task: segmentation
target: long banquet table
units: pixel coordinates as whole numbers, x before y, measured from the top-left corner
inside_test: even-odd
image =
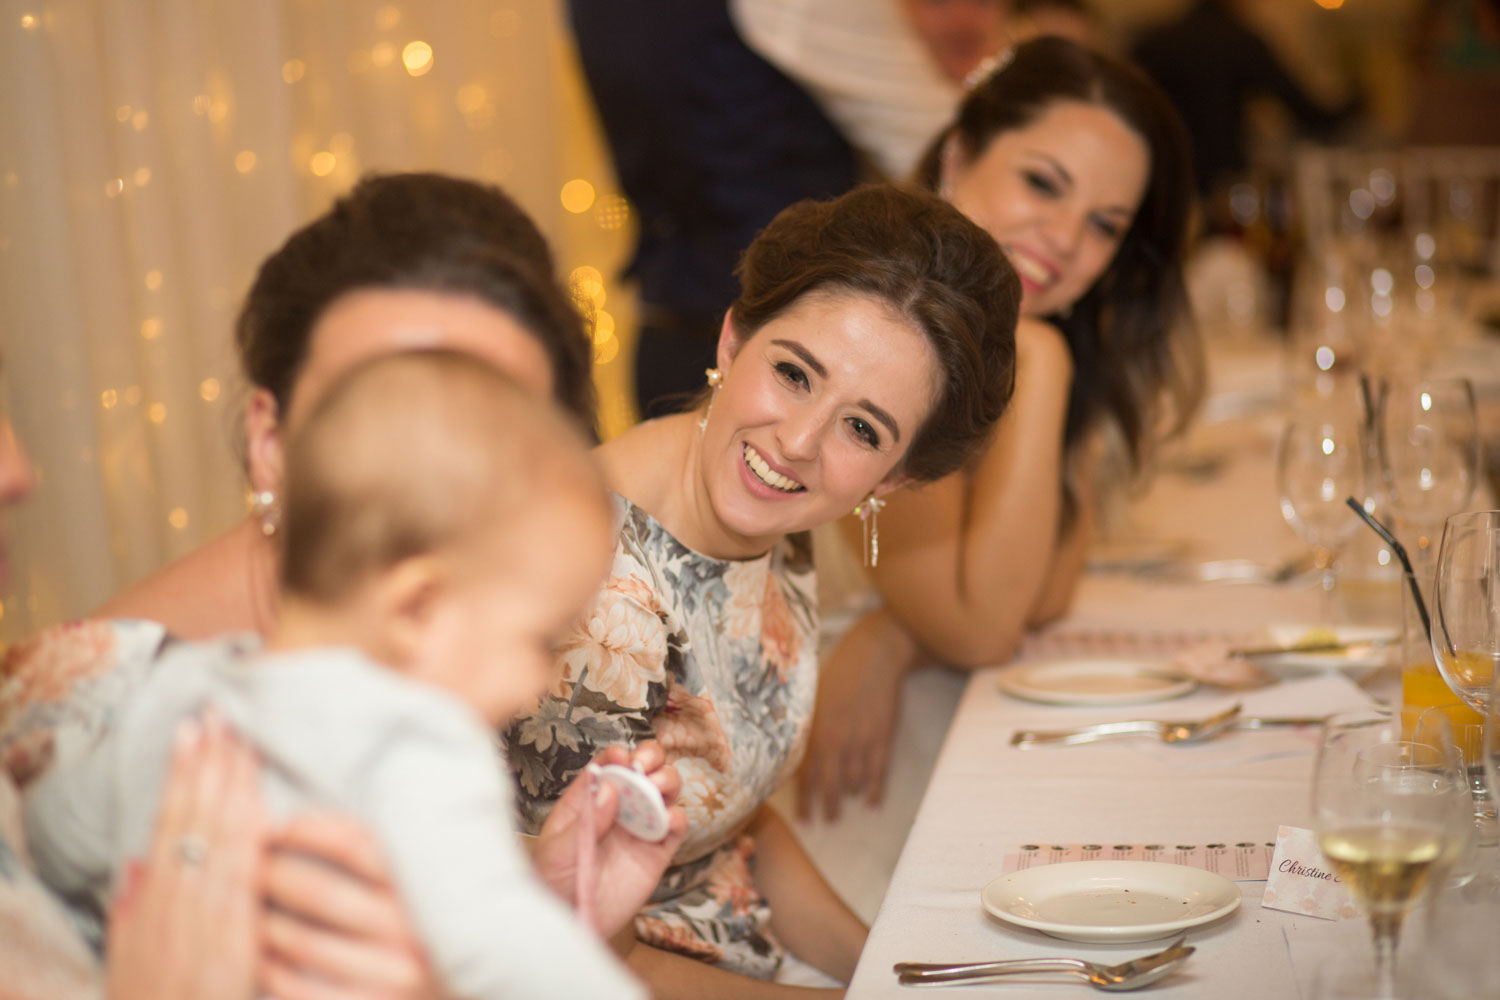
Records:
[[[1312,728],[1234,732],[1202,745],[1173,747],[1137,737],[1080,746],[1017,750],[1008,744],[1013,731],[1140,717],[1197,718],[1234,699],[1221,690],[1203,688],[1178,700],[1133,707],[1065,707],[1019,701],[998,691],[996,668],[971,675],[848,993],[855,997],[912,997],[913,988],[899,986],[890,966],[899,960],[956,961],[1063,955],[1118,961],[1154,950],[1166,941],[1121,945],[1079,944],[1004,924],[984,913],[979,890],[1001,872],[1004,856],[1023,844],[1084,843],[1193,845],[1274,841],[1279,825],[1310,826],[1309,780],[1317,732]],[[1023,651],[1021,662],[1072,649],[1169,649],[1192,637],[1245,636],[1268,622],[1315,622],[1326,610],[1313,583],[1212,585],[1157,582],[1121,572],[1088,574],[1068,618]],[[1167,472],[1130,512],[1131,532],[1139,538],[1186,542],[1193,560],[1244,557],[1271,564],[1298,552],[1300,543],[1281,521],[1275,494],[1272,441],[1279,418],[1270,414],[1215,427],[1197,447],[1229,458],[1220,468]],[[1264,881],[1239,882],[1243,903],[1234,914],[1187,932],[1198,952],[1182,969],[1147,992],[1165,997],[1296,998],[1308,975],[1307,942],[1364,941],[1349,925],[1260,907]],[[963,995],[1012,997],[1082,995],[1090,988],[1035,980],[965,988]],[[1389,695],[1391,676],[1385,673],[1363,683]]]

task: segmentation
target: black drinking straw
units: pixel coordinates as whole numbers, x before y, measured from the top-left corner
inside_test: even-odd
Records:
[[[1388,529],[1371,515],[1356,498],[1348,496],[1345,503],[1382,538],[1397,556],[1406,572],[1406,577],[1425,633],[1431,641],[1431,626],[1429,617],[1416,575],[1405,549]]]

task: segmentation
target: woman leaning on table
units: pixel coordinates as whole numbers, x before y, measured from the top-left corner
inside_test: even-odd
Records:
[[[280,484],[282,441],[330,381],[364,358],[414,347],[461,349],[489,362],[541,397],[554,397],[587,425],[593,419],[589,344],[568,298],[555,279],[550,251],[530,220],[499,190],[439,175],[393,175],[366,179],[324,215],[293,235],[261,268],[239,320],[236,342],[252,392],[245,417],[247,465],[258,508],[246,521],[106,604],[98,618],[51,629],[11,649],[0,672],[6,683],[0,710],[0,761],[22,789],[74,739],[109,723],[111,706],[138,670],[176,636],[199,637],[230,630],[262,630],[275,616],[275,494]],[[305,816],[271,834],[263,882],[271,906],[265,909],[260,987],[286,1000],[345,990],[352,996],[434,996],[428,971],[374,846],[363,832],[333,817]],[[612,930],[627,921],[668,859],[613,827],[600,825],[598,922]],[[571,899],[577,795],[572,795],[538,840],[535,857],[543,879]],[[679,784],[655,745],[647,745],[633,756],[671,799]],[[206,858],[231,857],[247,849],[250,832],[223,830],[225,842],[210,845]],[[146,887],[167,885],[189,874],[148,864]],[[143,907],[140,912],[181,916],[181,911]]]
[[[929,658],[966,670],[1011,657],[1026,629],[1054,619],[1064,612],[1082,569],[1096,494],[1125,484],[1099,482],[1101,453],[1121,453],[1129,476],[1141,474],[1160,436],[1187,420],[1201,394],[1201,357],[1187,318],[1181,271],[1193,188],[1186,133],[1164,95],[1138,71],[1105,56],[1056,37],[1018,45],[977,82],[918,167],[918,183],[939,193],[994,237],[1020,276],[1023,287],[1015,396],[990,443],[968,467],[929,486],[894,493],[881,517],[880,559],[867,576],[881,603],[846,631],[823,669],[812,742],[800,776],[800,812],[808,813],[816,799],[834,816],[842,793],[861,793],[874,803],[882,791],[903,676]],[[858,536],[858,524],[844,523],[846,539]]]
[[[810,721],[816,674],[817,616],[806,532],[907,483],[935,480],[958,468],[982,443],[1010,396],[1019,285],[992,239],[951,207],[928,194],[872,186],[828,202],[802,202],[782,212],[748,249],[740,267],[742,293],[724,319],[707,398],[694,411],[646,422],[597,449],[616,505],[619,535],[614,563],[595,606],[559,644],[560,676],[535,714],[511,727],[507,746],[528,823],[542,823],[553,800],[599,747],[656,738],[682,776],[688,838],[634,928],[639,941],[627,959],[659,998],[785,996],[791,955],[827,975],[820,982],[848,981],[867,931],[820,877],[785,822],[763,803],[795,765]]]

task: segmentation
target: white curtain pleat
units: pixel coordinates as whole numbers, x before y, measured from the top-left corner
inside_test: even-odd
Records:
[[[243,396],[232,349],[232,318],[260,260],[368,170],[433,169],[499,182],[526,207],[552,241],[564,276],[581,267],[583,291],[625,331],[634,312],[611,280],[628,248],[630,229],[576,66],[560,0],[456,0],[430,4],[361,0],[2,0],[0,9],[0,346],[8,410],[40,471],[40,487],[26,507],[6,513],[14,573],[8,593],[0,594],[0,642],[87,612],[119,589],[226,528],[245,511],[237,428]],[[596,336],[606,433],[620,430],[632,416],[623,395],[627,354],[607,326]],[[559,193],[569,180],[587,182],[592,195],[566,209]]]

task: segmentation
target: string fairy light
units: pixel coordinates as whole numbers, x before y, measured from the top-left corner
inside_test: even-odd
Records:
[[[402,50],[402,61],[408,73],[415,78],[425,75],[432,67],[434,56],[433,49],[426,41],[415,40],[408,43]]]
[[[576,178],[565,183],[560,192],[561,203],[568,212],[575,214],[579,214],[588,210],[594,203],[596,195],[594,187],[587,180]]]

